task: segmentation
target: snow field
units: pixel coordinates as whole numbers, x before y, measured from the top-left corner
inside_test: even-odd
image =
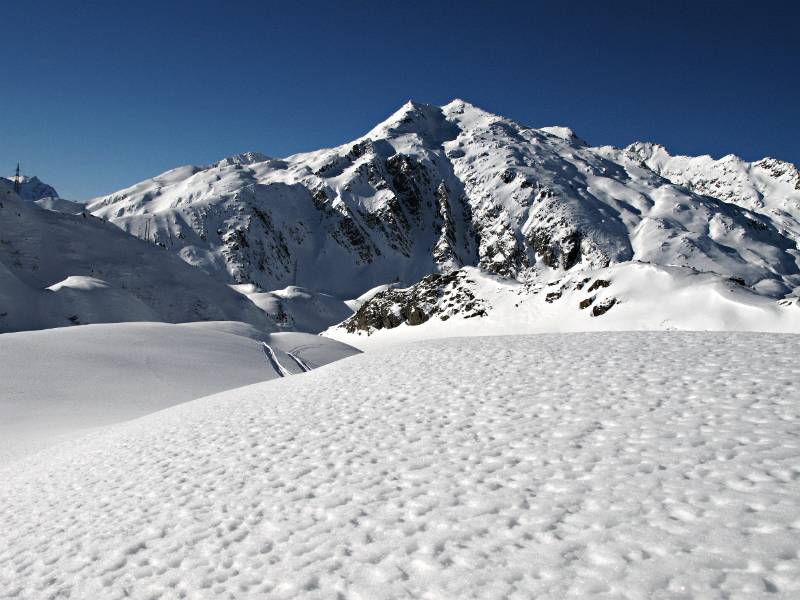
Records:
[[[374,351],[308,373],[228,391],[97,432],[0,469],[0,596],[14,598],[459,598],[797,598],[800,593],[800,450],[797,336],[732,333],[647,332],[549,335],[440,340]]]

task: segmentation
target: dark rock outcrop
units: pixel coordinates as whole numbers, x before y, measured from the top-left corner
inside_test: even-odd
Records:
[[[463,270],[456,270],[446,274],[432,274],[424,277],[421,281],[409,288],[403,289],[390,289],[379,293],[363,304],[355,314],[340,325],[349,332],[363,331],[368,332],[376,330],[394,328],[404,323],[413,326],[422,324],[437,316],[443,321],[457,315],[467,318],[485,316],[487,307],[484,301],[477,297],[471,287],[474,283]]]
[[[612,297],[604,300],[595,305],[592,309],[591,316],[596,317],[601,316],[607,312],[617,303],[617,299]]]

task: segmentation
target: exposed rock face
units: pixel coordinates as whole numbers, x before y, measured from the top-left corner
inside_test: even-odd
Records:
[[[610,286],[610,281],[601,279],[597,279],[590,285],[587,291],[591,293],[596,290],[603,288],[606,288]]]
[[[684,267],[736,278],[772,297],[785,295],[800,285],[797,242],[800,237],[800,177],[793,165],[769,158],[750,164],[736,158],[672,157],[656,144],[635,144],[623,150],[609,147],[591,148],[566,127],[533,129],[457,100],[441,108],[411,102],[359,139],[339,147],[277,159],[249,152],[206,167],[182,167],[90,203],[90,210],[140,237],[146,237],[229,284],[252,282],[266,291],[296,285],[350,299],[376,286],[392,282],[409,286],[431,273],[445,274],[465,266],[478,266],[490,273],[518,280],[543,271],[591,270],[630,261]]]
[[[413,326],[422,324],[435,316],[444,321],[455,315],[459,315],[465,318],[485,316],[487,307],[485,301],[476,297],[469,285],[474,283],[463,271],[457,270],[444,275],[430,274],[408,289],[391,289],[381,292],[368,301],[351,317],[341,324],[348,332],[363,331],[370,332],[376,330],[394,328],[404,323]]]
[[[600,316],[604,314],[614,306],[617,302],[617,298],[608,298],[597,304],[592,308],[592,316],[596,317]]]

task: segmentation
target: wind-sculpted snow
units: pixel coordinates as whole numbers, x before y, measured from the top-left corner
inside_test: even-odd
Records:
[[[289,286],[285,289],[266,292],[259,290],[250,283],[232,287],[247,297],[259,308],[269,315],[278,327],[286,330],[313,333],[317,333],[341,322],[352,315],[353,311],[344,301],[324,293],[318,293],[295,286]]]
[[[798,389],[800,338],[788,335],[671,333],[619,333],[448,340],[400,347],[352,358],[313,372],[229,391],[94,434],[23,461],[0,473],[0,596],[12,598],[468,598],[797,598],[800,593],[800,393]]]

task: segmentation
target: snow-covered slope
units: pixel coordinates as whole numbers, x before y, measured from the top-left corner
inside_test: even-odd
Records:
[[[800,593],[798,546],[800,476],[798,364],[800,337],[776,334],[648,333],[572,334],[427,342],[354,357],[309,373],[225,392],[98,432],[0,470],[0,596],[24,598],[521,598],[797,598]]]
[[[45,209],[74,215],[81,214],[86,211],[86,207],[84,204],[56,197],[44,197],[35,201],[35,204]]]
[[[800,283],[797,172],[791,164],[766,159],[751,165],[738,161],[728,177],[725,165],[732,161],[670,157],[653,145],[639,144],[625,149],[590,147],[567,127],[531,128],[457,100],[441,107],[410,102],[358,140],[339,147],[277,159],[249,152],[206,167],[182,167],[90,203],[88,209],[140,237],[145,235],[223,281],[269,291],[294,286],[348,300],[382,284],[413,285],[427,275],[472,266],[517,282],[548,282],[569,272],[586,272],[626,263],[646,263],[669,269],[675,267],[738,280],[757,294],[773,300],[795,295]]]
[[[177,322],[209,320],[245,321],[265,331],[275,330],[274,322],[244,297],[200,270],[192,267],[171,253],[127,234],[111,224],[89,214],[71,215],[50,210],[0,191],[0,332],[47,328],[75,324],[133,321],[154,321]]]
[[[128,323],[93,325],[0,335],[0,464],[99,426],[134,418],[186,401],[235,387],[279,377],[279,373],[265,355],[263,343],[267,343],[286,369],[297,370],[289,352],[311,369],[356,353],[354,349],[321,337],[297,333],[264,335],[245,323],[207,322],[176,325],[157,323]]]

